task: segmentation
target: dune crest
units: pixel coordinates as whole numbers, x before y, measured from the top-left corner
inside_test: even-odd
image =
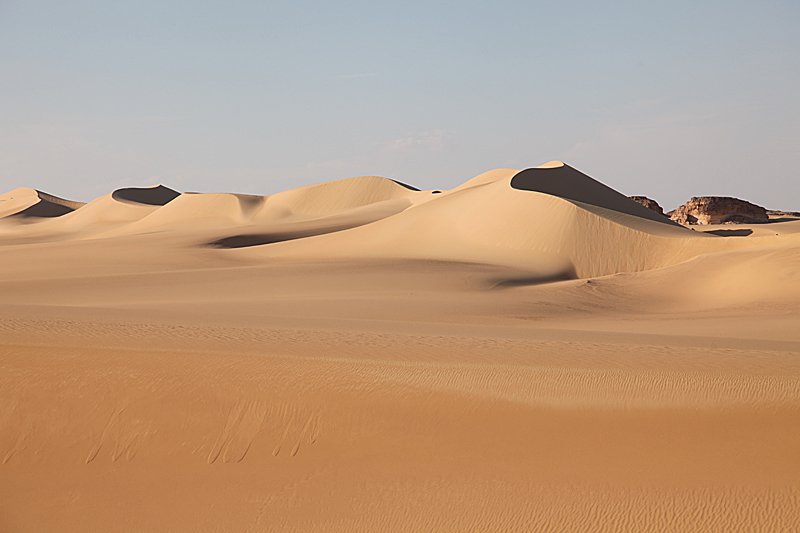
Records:
[[[542,169],[549,169],[560,168],[565,166],[565,162],[558,160],[553,160],[539,165],[533,168]]]
[[[387,178],[372,176],[363,176],[300,187],[268,196],[262,196],[227,193],[185,193],[141,218],[107,232],[103,236],[114,236],[138,234],[156,231],[205,232],[209,235],[209,243],[214,246],[238,247],[272,243],[347,229],[372,222],[404,210],[428,195],[411,187]]]
[[[114,192],[97,198],[91,201],[78,210],[67,214],[60,218],[39,223],[34,230],[54,238],[62,237],[85,237],[102,233],[107,231],[139,220],[161,208],[160,202],[172,196],[171,190],[163,191],[156,188],[152,196],[148,189],[129,188]]]
[[[316,257],[409,258],[497,265],[528,271],[530,283],[641,271],[679,263],[706,251],[728,249],[730,242],[709,243],[710,237],[689,231],[566,165],[518,172],[502,169],[466,182],[471,186],[454,189],[432,200],[382,220],[343,232],[287,243],[279,247],[248,252],[283,257]]]
[[[84,203],[64,199],[32,188],[18,188],[0,195],[0,219],[5,217],[30,218],[49,218],[58,217],[71,212],[81,207]]]
[[[497,181],[510,179],[520,171],[516,169],[506,168],[496,168],[480,174],[468,180],[462,184],[448,191],[449,193],[483,185]]]
[[[254,215],[264,206],[267,197],[227,193],[184,193],[140,219],[118,229],[114,234],[133,234],[154,231],[167,231],[208,228],[223,228],[251,223]]]
[[[269,218],[278,213],[283,217],[314,217],[325,216],[351,209],[390,200],[415,198],[420,195],[421,191],[391,179],[377,176],[360,176],[304,186],[271,195],[268,199],[262,217]]]
[[[514,176],[511,181],[511,186],[516,189],[548,194],[565,199],[616,211],[638,217],[666,224],[677,225],[666,217],[662,216],[609,187],[573,168],[559,161],[552,161],[541,166],[523,171]]]

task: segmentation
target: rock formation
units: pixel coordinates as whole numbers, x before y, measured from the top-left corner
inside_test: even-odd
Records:
[[[767,210],[767,214],[772,217],[800,217],[800,212],[789,211],[775,210]]]
[[[645,196],[629,196],[630,199],[640,204],[645,207],[662,215],[664,215],[663,209],[656,201]]]
[[[701,197],[693,197],[687,202],[668,214],[672,220],[681,224],[702,224],[751,223],[761,223],[769,220],[766,209],[762,207],[740,199],[729,197],[705,196]]]

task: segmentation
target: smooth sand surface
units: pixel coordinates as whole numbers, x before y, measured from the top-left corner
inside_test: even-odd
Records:
[[[15,204],[0,207],[0,281],[0,531],[797,531],[800,525],[800,220],[706,228],[740,233],[704,234],[645,216],[587,176],[557,162],[523,172],[503,168],[482,174],[447,192],[418,191],[388,179],[369,176],[304,187],[269,196],[173,193],[159,188],[123,189],[58,215],[18,224],[13,215],[42,200],[15,192]]]

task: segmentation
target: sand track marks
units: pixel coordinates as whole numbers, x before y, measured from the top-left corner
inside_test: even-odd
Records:
[[[310,445],[314,444],[319,436],[320,418],[316,413],[307,414],[302,410],[292,405],[286,404],[279,405],[275,408],[271,407],[263,400],[238,400],[231,408],[222,431],[208,454],[207,463],[213,464],[219,461],[223,463],[238,463],[243,461],[257,436],[266,428],[271,437],[279,436],[271,453],[276,458],[282,451],[292,457],[298,454],[303,444]]]
[[[127,406],[117,408],[113,411],[96,442],[91,448],[85,459],[85,464],[90,464],[97,458],[104,446],[111,446],[110,456],[111,462],[116,462],[121,458],[130,461],[134,459],[141,441],[152,433],[152,422],[135,418],[123,421],[121,420],[122,416],[127,410]]]

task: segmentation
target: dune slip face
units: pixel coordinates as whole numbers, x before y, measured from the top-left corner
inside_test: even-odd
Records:
[[[63,199],[34,189],[24,188],[18,188],[4,194],[0,195],[0,219],[9,219],[17,222],[36,221],[36,219],[57,217],[69,213],[82,206],[82,203]]]
[[[164,186],[121,188],[84,204],[26,188],[0,195],[0,531],[796,531],[800,523],[800,220],[785,214],[760,224],[710,225],[693,232],[558,160],[525,170],[495,168],[448,190],[420,190],[388,178],[364,175],[265,195],[179,192]]]
[[[603,208],[641,218],[675,226],[680,226],[668,218],[649,209],[560,161],[553,161],[540,166],[517,173],[511,180],[511,186],[516,189],[544,193],[581,203]]]

